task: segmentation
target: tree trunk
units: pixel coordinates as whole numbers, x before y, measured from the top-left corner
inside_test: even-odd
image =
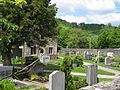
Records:
[[[11,66],[12,65],[11,60],[11,52],[6,53],[2,54],[3,66]]]

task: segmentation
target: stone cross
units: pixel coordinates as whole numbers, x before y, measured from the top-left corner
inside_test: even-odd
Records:
[[[87,77],[87,81],[88,85],[92,85],[97,83],[97,65],[95,65],[91,64],[87,66],[87,71],[86,75]]]
[[[55,71],[49,75],[49,90],[65,90],[65,76],[64,72],[59,71]]]

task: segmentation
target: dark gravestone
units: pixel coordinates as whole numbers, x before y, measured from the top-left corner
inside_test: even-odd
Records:
[[[0,66],[0,78],[8,76],[12,74],[13,72],[13,66]]]
[[[26,56],[25,59],[26,60],[25,65],[28,65],[34,62],[36,59],[33,58],[36,56]]]

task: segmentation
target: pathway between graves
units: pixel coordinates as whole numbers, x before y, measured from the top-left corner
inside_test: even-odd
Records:
[[[104,75],[98,74],[98,78],[113,78],[111,79],[118,78],[116,76],[108,75]],[[71,72],[71,75],[80,76],[86,76],[86,73],[83,73]]]
[[[102,70],[113,73],[117,75],[119,75],[120,73],[120,71],[107,68],[102,66],[98,66],[98,69]],[[84,62],[84,65],[88,65],[92,63],[90,63]]]

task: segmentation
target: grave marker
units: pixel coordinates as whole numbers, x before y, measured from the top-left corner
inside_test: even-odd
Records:
[[[91,64],[87,66],[87,71],[86,76],[87,74],[87,81],[88,85],[92,85],[97,83],[97,65],[95,65]]]
[[[47,55],[43,55],[41,59],[41,62],[47,64],[50,60],[50,56]]]
[[[65,90],[65,76],[64,72],[59,71],[55,71],[49,75],[49,90]]]

